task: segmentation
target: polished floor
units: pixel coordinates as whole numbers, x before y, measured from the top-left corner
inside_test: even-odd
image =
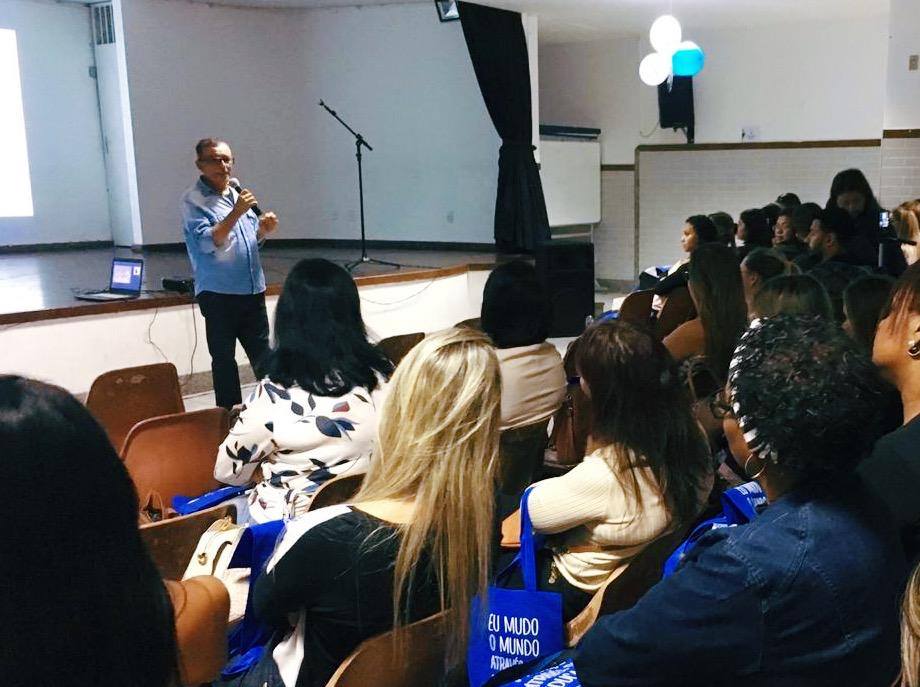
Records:
[[[73,296],[76,290],[107,288],[112,257],[143,257],[145,261],[144,298],[154,298],[161,293],[162,277],[191,277],[191,268],[184,248],[139,252],[116,248],[91,248],[79,250],[63,250],[0,254],[0,315],[64,308],[80,304]],[[418,268],[440,268],[463,264],[496,264],[497,254],[491,251],[455,251],[399,249],[368,250],[371,257],[404,265],[399,269],[367,263],[361,265],[352,273],[356,276],[391,274]],[[354,248],[287,248],[268,245],[261,252],[267,284],[281,284],[292,266],[299,260],[309,257],[323,257],[343,265],[359,257],[360,251]]]

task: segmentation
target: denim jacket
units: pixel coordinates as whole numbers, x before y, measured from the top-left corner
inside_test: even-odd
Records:
[[[675,574],[656,585],[632,609],[600,618],[579,646],[574,662],[583,687],[617,687],[625,685],[746,685],[889,687],[899,668],[899,600],[905,580],[905,564],[895,532],[884,511],[855,477],[849,477],[827,484],[802,487],[772,503],[752,524],[715,530],[705,535]]]

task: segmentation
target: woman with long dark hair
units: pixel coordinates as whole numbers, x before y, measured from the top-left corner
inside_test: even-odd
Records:
[[[138,528],[138,500],[131,479],[103,430],[84,407],[63,389],[15,376],[1,376],[0,381],[0,443],[3,447],[3,471],[10,487],[0,503],[0,517],[3,523],[3,563],[0,567],[0,641],[3,647],[0,669],[3,684],[12,687],[63,685],[90,687],[106,685],[140,687],[174,687],[180,684],[172,604],[166,589],[141,540]]]
[[[323,259],[305,259],[296,264],[287,277],[275,313],[274,346],[265,364],[266,375],[248,398],[237,421],[218,451],[214,477],[228,484],[247,484],[259,468],[262,478],[249,495],[250,518],[256,522],[266,522],[305,511],[317,487],[336,474],[365,468],[374,444],[381,394],[393,367],[383,353],[367,340],[356,284],[342,267]]]
[[[562,592],[565,618],[574,617],[606,581],[622,573],[644,547],[675,525],[689,522],[698,512],[711,487],[711,468],[707,442],[691,411],[690,400],[675,363],[661,343],[646,330],[624,322],[608,322],[592,327],[580,338],[575,361],[583,389],[590,400],[593,451],[566,475],[536,483],[529,497],[529,511],[535,530],[551,535],[550,548],[541,558],[541,586]]]
[[[747,325],[747,310],[738,258],[730,248],[715,243],[698,248],[690,258],[689,289],[699,317],[682,324],[664,340],[664,344],[677,361],[682,361],[701,356],[717,379],[724,382],[727,375],[729,361],[739,338]]]

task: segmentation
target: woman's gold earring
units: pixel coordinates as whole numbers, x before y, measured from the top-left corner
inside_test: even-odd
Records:
[[[766,464],[763,460],[760,469],[756,473],[752,474],[748,471],[748,466],[751,460],[758,457],[752,452],[748,456],[744,463],[743,468],[744,473],[748,476],[749,479],[754,480],[763,474],[766,468]]]
[[[920,359],[920,341],[909,341],[908,355],[915,360]]]

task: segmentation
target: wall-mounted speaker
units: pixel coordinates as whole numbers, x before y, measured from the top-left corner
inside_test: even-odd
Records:
[[[695,122],[693,92],[693,77],[674,76],[673,79],[666,80],[658,86],[659,120],[661,128],[685,129],[689,144],[694,142]]]

